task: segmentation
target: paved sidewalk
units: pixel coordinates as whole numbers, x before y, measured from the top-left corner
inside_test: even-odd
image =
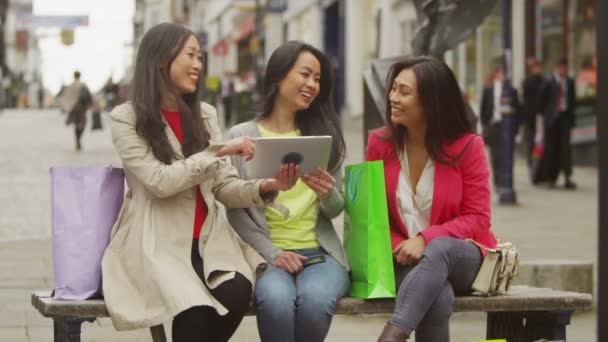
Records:
[[[48,168],[55,165],[120,165],[111,145],[108,130],[85,133],[83,152],[74,152],[72,130],[63,125],[64,116],[55,111],[6,111],[0,114],[0,226],[0,341],[52,341],[52,321],[41,317],[30,305],[30,293],[34,290],[49,289],[53,286],[50,235],[49,175]],[[592,168],[576,168],[574,176],[580,188],[572,192],[559,189],[553,190],[529,186],[523,162],[518,161],[515,169],[516,189],[520,204],[512,207],[493,205],[493,228],[500,238],[513,241],[521,251],[522,258],[529,260],[597,260],[597,170]],[[329,342],[346,341],[358,342],[374,341],[388,316],[382,315],[360,315],[356,316],[336,316],[330,332]],[[114,331],[108,318],[97,322],[83,324],[83,341],[151,341],[147,331],[119,333]],[[485,316],[480,313],[454,314],[451,325],[452,341],[470,342],[485,337]],[[595,311],[575,315],[568,331],[568,341],[596,341]],[[345,133],[349,150],[346,163],[360,162],[363,156],[360,119],[345,121]],[[259,341],[254,317],[245,319],[232,341]],[[339,218],[336,223],[341,226]]]

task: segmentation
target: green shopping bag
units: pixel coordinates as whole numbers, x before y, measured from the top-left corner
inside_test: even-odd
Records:
[[[344,245],[351,268],[351,277],[350,296],[358,298],[392,298],[396,297],[392,252],[390,238],[388,213],[385,188],[383,161],[372,161],[346,166],[345,192],[346,198],[344,221]]]

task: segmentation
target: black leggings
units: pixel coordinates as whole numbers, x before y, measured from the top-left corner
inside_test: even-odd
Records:
[[[172,333],[173,342],[204,342],[208,341],[219,342],[228,341],[236,330],[249,308],[252,291],[252,284],[242,275],[238,272],[233,279],[225,282],[214,289],[209,289],[204,281],[203,263],[198,251],[198,239],[194,239],[193,244],[191,258],[194,269],[201,280],[213,297],[221,303],[229,312],[224,316],[220,316],[212,307],[206,306],[198,306],[192,307],[180,313],[173,318]]]

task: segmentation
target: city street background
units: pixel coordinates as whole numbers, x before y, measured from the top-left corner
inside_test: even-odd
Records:
[[[598,0],[540,0],[452,1],[424,1],[428,6],[442,3],[441,20],[429,20],[416,9],[416,0],[0,0],[0,341],[52,341],[52,321],[42,317],[30,304],[30,292],[53,288],[49,168],[53,166],[121,166],[112,145],[105,111],[128,98],[137,48],[146,31],[164,21],[186,25],[198,38],[204,53],[204,97],[207,102],[232,104],[232,124],[249,119],[261,73],[272,52],[287,40],[301,40],[321,49],[331,62],[335,80],[333,100],[342,119],[348,148],[346,165],[363,161],[363,122],[375,119],[373,103],[366,101],[366,91],[384,91],[362,78],[374,60],[415,54],[413,43],[419,32],[428,32],[431,21],[449,25],[443,38],[447,51],[438,53],[452,69],[465,97],[478,117],[484,88],[493,84],[497,69],[507,59],[507,74],[523,102],[523,81],[533,74],[530,61],[540,62],[540,77],[552,75],[557,60],[568,58],[567,72],[575,82],[576,105],[572,133],[575,191],[563,190],[561,178],[556,189],[530,185],[527,166],[519,153],[514,166],[514,186],[519,203],[514,206],[499,205],[498,195],[493,192],[492,227],[498,238],[514,242],[520,252],[522,264],[551,265],[534,269],[532,276],[548,287],[562,287],[561,266],[592,264],[595,278],[598,252],[597,85],[596,25]],[[75,151],[73,127],[64,125],[65,117],[57,109],[56,95],[69,83],[74,69],[79,69],[94,98],[81,153]],[[385,315],[336,316],[327,341],[374,341],[389,316]],[[108,318],[83,325],[83,341],[151,341],[148,330],[117,333]],[[451,321],[451,341],[468,342],[485,337],[485,313],[456,313]],[[568,329],[568,341],[596,341],[596,309],[575,314]],[[232,341],[259,341],[254,317],[246,317]],[[91,112],[102,113],[104,130],[90,131]],[[586,285],[587,273],[579,278],[569,275],[570,285]],[[342,216],[334,220],[341,233]],[[165,326],[170,336],[170,324]]]
[[[54,110],[5,110],[0,115],[0,252],[0,341],[15,342],[37,342],[52,341],[52,320],[43,318],[30,304],[30,293],[36,290],[48,290],[53,288],[50,213],[50,185],[49,166],[119,166],[120,162],[113,148],[106,120],[102,131],[86,131],[83,140],[83,151],[75,152],[71,126],[64,126],[65,116]],[[497,236],[505,240],[513,241],[521,252],[522,262],[539,261],[596,261],[597,211],[597,168],[577,167],[573,173],[580,187],[575,191],[530,186],[527,176],[527,169],[520,158],[515,164],[515,186],[519,199],[519,206],[499,206],[495,195],[493,202],[492,223]],[[388,316],[384,315],[369,315],[347,316],[335,316],[327,342],[347,341],[360,342],[375,340]],[[83,323],[83,342],[102,341],[151,341],[148,330],[118,333],[112,327],[108,318],[92,323]],[[456,313],[451,322],[452,342],[469,342],[485,337],[485,313]],[[568,341],[594,341],[596,336],[595,311],[575,314],[568,330]],[[362,119],[343,120],[348,149],[346,164],[363,161]],[[247,316],[231,341],[259,341],[255,319]],[[341,230],[342,217],[335,221]]]

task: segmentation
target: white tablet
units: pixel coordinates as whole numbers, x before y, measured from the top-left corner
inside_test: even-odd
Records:
[[[255,148],[255,153],[253,159],[249,162],[251,171],[252,178],[272,178],[283,164],[294,163],[299,164],[300,174],[309,172],[316,174],[316,167],[319,166],[326,168],[327,166],[331,150],[332,136],[297,136],[293,137],[262,137],[256,138]]]

